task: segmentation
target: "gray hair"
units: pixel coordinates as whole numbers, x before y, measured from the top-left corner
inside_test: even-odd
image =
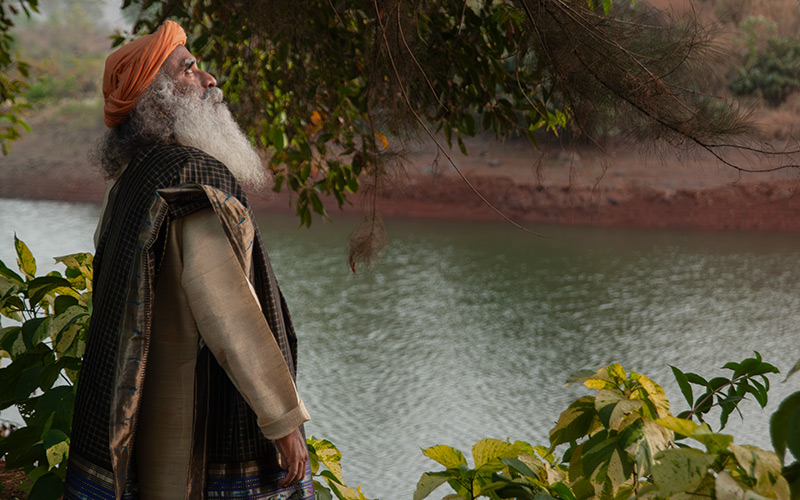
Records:
[[[139,99],[129,117],[122,123],[110,130],[100,138],[90,155],[90,162],[103,169],[107,177],[116,180],[138,151],[145,147],[155,144],[177,143],[174,134],[175,109],[171,104],[170,98],[174,93],[174,82],[166,73],[160,71]]]

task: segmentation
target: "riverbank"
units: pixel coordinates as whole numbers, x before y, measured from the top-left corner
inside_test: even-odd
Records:
[[[619,145],[606,149],[565,147],[544,143],[539,151],[523,141],[495,142],[478,139],[467,141],[468,157],[458,152],[448,153],[466,178],[485,199],[512,220],[534,225],[582,225],[717,230],[722,229],[800,231],[800,177],[792,169],[771,174],[742,174],[705,156],[681,157],[671,152],[647,153],[635,146]],[[10,155],[0,158],[0,197],[102,203],[105,183],[100,173],[88,164],[87,152],[104,129],[98,124],[68,125],[55,116],[34,121],[34,132],[13,143]],[[376,202],[382,216],[483,220],[501,220],[470,188],[430,140],[405,149],[404,169],[385,180]],[[254,209],[292,212],[289,193],[251,193]],[[358,194],[346,211],[356,213],[373,199]],[[330,200],[327,207],[334,218],[338,210]]]

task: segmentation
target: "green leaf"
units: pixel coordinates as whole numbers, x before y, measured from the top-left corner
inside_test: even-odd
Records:
[[[58,386],[50,389],[37,399],[35,409],[37,417],[44,417],[52,414],[54,418],[52,425],[54,427],[66,431],[70,430],[71,424],[75,397],[74,386]]]
[[[36,271],[36,263],[32,254],[25,243],[17,238],[16,233],[14,237],[16,253],[17,253],[17,263],[20,270],[29,281],[34,278]]]
[[[772,445],[777,455],[783,464],[785,457],[785,453],[788,447],[795,457],[800,457],[800,390],[785,398],[771,417],[770,422],[770,434]]]
[[[715,433],[711,431],[707,424],[703,424],[694,431],[690,437],[700,442],[705,445],[709,453],[720,453],[728,449],[729,445],[733,442],[733,437],[727,434]]]
[[[753,385],[748,385],[747,390],[749,392],[754,396],[759,405],[763,408],[767,405],[768,399],[768,389],[761,383],[754,379],[750,379],[750,384]]]
[[[594,403],[594,398],[589,396],[584,396],[575,401],[563,412],[562,412],[556,425],[550,432],[550,441],[551,445],[550,450],[554,449],[557,445],[577,440],[585,436],[589,431],[596,414]]]
[[[687,376],[680,370],[677,367],[669,365],[682,393],[689,406],[691,407],[693,400],[693,393],[691,385],[688,380]]]
[[[613,437],[609,437],[608,431],[600,431],[591,437],[587,442],[583,444],[582,457],[583,473],[585,478],[591,477],[594,471],[603,464],[607,464],[611,458],[612,454],[616,448],[617,440]]]
[[[438,445],[422,450],[424,455],[439,463],[449,469],[458,468],[461,466],[467,466],[467,462],[462,452],[449,446],[443,445]]]
[[[271,140],[273,148],[279,153],[285,149],[288,139],[281,126],[275,125],[272,129]]]
[[[484,439],[479,441],[473,446],[472,451],[473,458],[475,462],[475,468],[477,469],[492,461],[504,458],[516,458],[519,454],[519,449],[510,443],[495,439]]]
[[[623,429],[619,432],[618,440],[619,446],[623,449],[627,449],[645,437],[645,421],[640,418],[637,418]]]
[[[15,283],[19,284],[24,283],[24,280],[16,273],[7,267],[4,262],[0,261],[0,276],[1,276]]]
[[[33,279],[28,284],[28,293],[29,299],[32,304],[37,304],[50,292],[58,288],[71,287],[71,283],[67,280],[63,278],[54,276],[45,276]]]
[[[653,483],[658,487],[659,497],[668,497],[683,492],[688,492],[697,487],[709,472],[709,467],[717,459],[717,454],[707,454],[691,448],[674,448],[660,452],[655,458],[656,462],[652,469]]]
[[[0,341],[0,347],[5,351],[9,353],[12,359],[14,359],[26,350],[25,344],[22,337],[22,327],[7,327],[1,340]]]
[[[54,305],[54,315],[59,315],[64,313],[68,307],[78,305],[78,299],[74,297],[67,295],[60,295],[55,298]]]
[[[413,498],[415,500],[421,500],[429,496],[433,491],[446,482],[450,476],[449,474],[433,473],[423,473],[417,485]]]
[[[312,446],[319,461],[324,464],[331,473],[337,478],[338,482],[343,483],[341,468],[341,453],[329,440],[316,440],[310,439],[306,442]]]
[[[55,362],[45,367],[39,379],[39,388],[45,391],[50,389],[58,378],[59,375],[62,370],[79,370],[81,366],[81,359],[76,357],[62,356]]]
[[[781,474],[781,461],[774,453],[766,451],[754,446],[740,446],[732,444],[728,447],[733,453],[740,467],[746,472],[748,476],[754,479],[758,485],[764,485],[768,483],[776,484],[769,478],[778,478]]]
[[[46,452],[49,468],[51,469],[62,462],[68,457],[69,445],[69,438],[63,431],[56,429],[50,429],[43,438],[43,442]]]
[[[29,500],[58,500],[63,494],[64,487],[61,479],[56,474],[49,472],[37,479],[32,488],[30,493]]]
[[[708,382],[702,377],[694,373],[689,372],[685,374],[688,381],[696,385],[700,385],[704,387],[708,387]]]
[[[465,144],[462,139],[460,132],[457,132],[457,142],[460,150],[463,155],[467,155],[467,149]]]
[[[499,461],[514,470],[520,474],[524,476],[531,478],[536,478],[538,474],[531,469],[526,463],[521,460],[517,458],[503,458]]]
[[[474,136],[476,132],[476,125],[474,117],[469,112],[464,114],[465,133],[470,136]]]
[[[27,349],[30,349],[39,343],[48,336],[47,322],[49,324],[49,318],[34,318],[24,322],[22,326],[22,334],[23,340]]]
[[[562,482],[558,482],[549,486],[551,490],[557,493],[558,497],[563,500],[577,500],[575,496],[568,486]]]
[[[39,384],[39,380],[44,367],[40,365],[34,366],[24,371],[17,383],[15,390],[17,400],[20,401],[29,397],[37,388]]]

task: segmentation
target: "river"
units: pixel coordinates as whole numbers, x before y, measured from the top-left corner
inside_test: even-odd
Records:
[[[588,391],[562,385],[571,372],[618,362],[663,384],[676,412],[686,408],[668,365],[709,377],[730,373],[720,366],[752,356],[755,349],[785,373],[800,357],[797,335],[800,306],[800,234],[752,232],[689,232],[565,227],[537,228],[552,237],[539,239],[500,223],[388,219],[389,244],[373,269],[350,273],[346,262],[347,235],[356,222],[341,216],[331,224],[317,221],[311,230],[301,229],[293,217],[260,214],[259,224],[298,331],[300,352],[298,385],[312,417],[306,432],[332,440],[343,452],[344,476],[350,485],[363,484],[366,496],[388,500],[410,498],[421,473],[440,468],[421,454],[420,448],[444,443],[467,451],[476,440],[489,437],[547,444],[548,432],[569,402]],[[0,259],[13,268],[13,231],[29,245],[44,271],[57,268],[44,258],[92,249],[91,237],[99,209],[92,205],[0,199]],[[769,449],[768,418],[782,398],[800,387],[800,374],[783,384],[783,374],[771,377],[770,405],[763,412],[754,401],[743,402],[744,421],[733,415],[727,429],[737,440]]]

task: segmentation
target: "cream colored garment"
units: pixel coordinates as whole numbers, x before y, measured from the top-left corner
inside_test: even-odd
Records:
[[[263,316],[251,286],[233,251],[213,210],[207,209],[172,222],[156,291],[153,324],[144,388],[135,444],[141,500],[175,500],[184,498],[190,454],[192,421],[194,374],[199,331],[205,343],[254,411],[265,437],[275,439],[287,435],[309,418],[278,346]]]

